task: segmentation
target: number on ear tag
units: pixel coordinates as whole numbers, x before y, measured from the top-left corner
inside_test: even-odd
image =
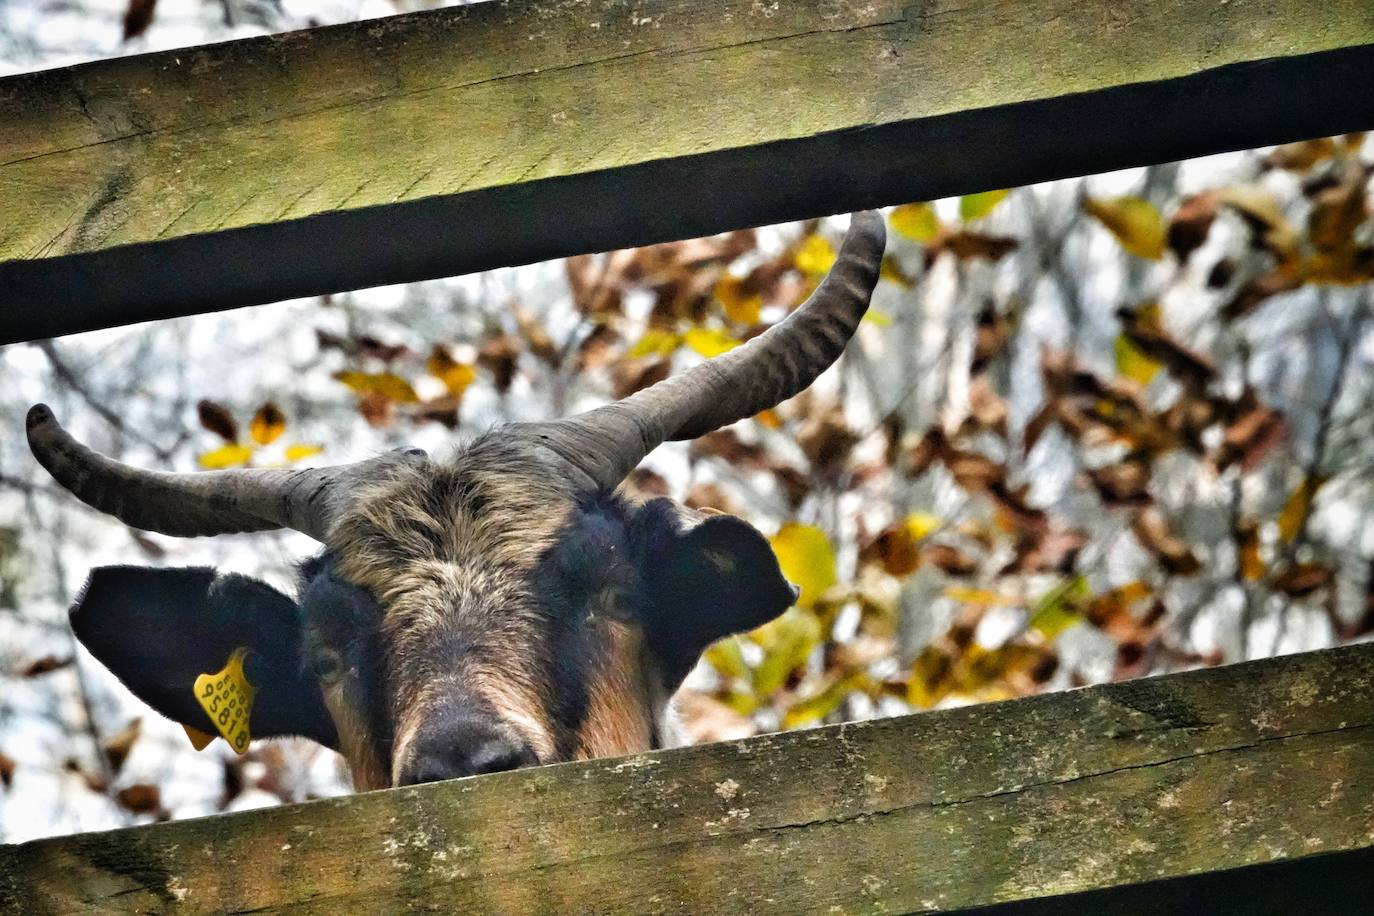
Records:
[[[256,689],[248,680],[244,672],[243,663],[249,651],[245,646],[234,650],[224,668],[215,674],[201,674],[193,684],[197,700],[220,734],[239,755],[245,754],[251,741],[249,718]]]

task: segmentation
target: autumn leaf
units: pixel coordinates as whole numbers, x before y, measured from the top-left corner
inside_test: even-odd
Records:
[[[1147,356],[1134,345],[1123,332],[1114,339],[1115,362],[1118,374],[1135,382],[1144,387],[1158,374],[1162,363]]]
[[[1273,149],[1264,161],[1271,167],[1300,172],[1308,170],[1315,164],[1328,158],[1336,151],[1335,141],[1329,137],[1315,139],[1282,145]]]
[[[299,443],[294,443],[286,447],[284,455],[286,462],[293,463],[315,456],[323,452],[323,447],[315,444]]]
[[[1135,515],[1131,524],[1132,530],[1142,547],[1154,556],[1163,568],[1170,574],[1187,576],[1197,573],[1202,567],[1201,562],[1186,543],[1170,533],[1167,521],[1159,510],[1153,507],[1147,507]]]
[[[1292,492],[1281,510],[1278,520],[1279,539],[1284,543],[1292,543],[1308,519],[1312,502],[1317,492],[1326,481],[1325,477],[1318,475],[1304,479]]]
[[[944,234],[935,241],[927,252],[928,261],[942,251],[949,251],[960,260],[983,258],[993,261],[999,260],[1017,248],[1019,244],[1016,239],[1007,236],[993,235],[965,230]]]
[[[1001,189],[975,193],[961,197],[959,205],[959,212],[962,220],[969,222],[979,219],[987,215],[1002,201],[1010,194],[1010,189]]]
[[[1165,249],[1165,230],[1158,210],[1146,200],[1132,195],[1111,199],[1086,198],[1083,204],[1084,210],[1096,219],[1115,236],[1124,249],[1130,254],[1152,260],[1160,260]]]
[[[119,804],[135,814],[150,814],[159,812],[161,808],[161,799],[159,786],[149,784],[135,784],[122,789],[115,795]]]
[[[674,332],[660,328],[649,327],[639,340],[629,348],[625,355],[627,359],[636,359],[648,356],[667,357],[681,344],[681,337]]]
[[[1240,216],[1250,230],[1252,246],[1267,249],[1283,262],[1296,258],[1298,247],[1298,236],[1287,221],[1280,206],[1273,196],[1263,189],[1252,186],[1246,186],[1227,189],[1218,193],[1220,201]]]
[[[714,292],[716,299],[720,301],[729,320],[738,324],[753,325],[759,321],[762,304],[762,298],[757,291],[751,290],[746,283],[745,279],[726,273],[717,281]]]
[[[60,658],[54,655],[46,655],[28,664],[19,675],[24,678],[33,678],[68,667],[73,663],[74,659],[70,656]]]
[[[227,442],[234,443],[238,441],[238,430],[237,425],[228,409],[215,402],[203,399],[197,403],[197,413],[201,426],[219,436]]]
[[[1205,191],[1186,198],[1180,205],[1169,222],[1167,233],[1167,244],[1181,263],[1186,261],[1191,253],[1203,245],[1214,221],[1220,198],[1215,191]]]
[[[784,577],[802,590],[796,602],[798,607],[812,608],[825,592],[837,583],[836,562],[833,548],[825,532],[814,526],[787,521],[770,540]]]
[[[266,446],[275,441],[284,432],[286,424],[286,418],[276,403],[268,402],[261,406],[254,415],[250,423],[250,434],[253,440],[260,445]]]
[[[213,470],[230,468],[245,464],[252,458],[253,451],[250,447],[234,444],[229,444],[216,449],[200,454],[197,458],[198,463],[204,468]]]
[[[118,774],[141,733],[141,717],[135,717],[121,730],[103,741],[101,745],[113,771]]]
[[[927,201],[902,205],[893,209],[889,215],[889,222],[894,231],[907,238],[923,244],[932,241],[940,231],[940,225],[932,204]]]
[[[1088,585],[1084,576],[1077,575],[1050,588],[1036,603],[1032,609],[1027,624],[1028,628],[1037,632],[1047,641],[1053,641],[1065,630],[1082,619],[1079,609],[1079,603],[1088,596]]]
[[[977,562],[953,546],[942,544],[934,544],[925,547],[923,551],[924,559],[948,575],[959,577],[971,576],[977,569]]]
[[[360,395],[376,395],[397,403],[417,403],[420,399],[408,381],[392,373],[371,374],[358,371],[346,370],[334,374],[335,378]]]
[[[820,235],[813,233],[805,238],[798,247],[794,256],[794,261],[796,268],[809,277],[818,279],[826,274],[834,264],[837,258],[836,250],[830,242]]]
[[[683,342],[691,349],[706,358],[713,358],[727,352],[739,345],[739,341],[723,331],[717,329],[698,327],[694,327],[687,330],[683,335]]]
[[[1296,563],[1284,570],[1271,583],[1274,589],[1295,598],[1307,596],[1334,582],[1335,571],[1329,567],[1315,563]]]
[[[15,760],[2,752],[0,752],[0,785],[8,789],[11,786],[16,766]]]
[[[1258,524],[1252,519],[1243,521],[1238,525],[1234,533],[1238,557],[1239,570],[1244,579],[1251,581],[1257,581],[1263,578],[1265,570],[1260,551],[1261,545]]]
[[[504,334],[485,341],[478,350],[477,365],[492,373],[494,386],[498,392],[504,393],[508,391],[514,378],[520,346],[519,340],[512,335]]]
[[[143,34],[151,24],[154,17],[157,0],[129,0],[123,19],[123,41],[128,41]]]
[[[801,607],[793,607],[778,618],[752,632],[749,637],[764,649],[764,658],[753,671],[754,687],[757,694],[766,696],[785,686],[792,672],[806,662],[823,637],[819,621],[813,613]]]
[[[722,678],[743,678],[748,676],[749,668],[744,658],[742,646],[738,637],[731,636],[713,643],[702,656],[708,663]]]
[[[820,720],[837,710],[847,697],[864,686],[869,680],[865,672],[860,671],[832,680],[824,688],[790,707],[784,715],[782,724],[784,729],[793,729]]]
[[[460,401],[467,388],[476,378],[475,369],[470,365],[455,361],[446,347],[435,344],[426,360],[426,371],[444,384],[450,396]]]

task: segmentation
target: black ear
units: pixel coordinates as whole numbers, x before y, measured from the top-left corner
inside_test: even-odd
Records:
[[[217,731],[193,695],[193,684],[200,674],[220,671],[237,647],[249,648],[244,672],[257,689],[249,723],[253,736],[303,735],[331,747],[337,746],[337,734],[317,682],[302,673],[300,612],[294,601],[260,581],[207,568],[163,569],[120,566],[95,569],[69,615],[74,632],[89,651],[127,685],[132,692],[163,715],[213,736]]]
[[[633,538],[642,551],[642,575],[647,587],[646,627],[651,646],[668,668],[673,688],[685,676],[709,644],[729,634],[747,632],[777,617],[794,602],[799,591],[785,580],[769,543],[754,527],[732,515],[696,513],[661,497],[643,505],[635,521]]]

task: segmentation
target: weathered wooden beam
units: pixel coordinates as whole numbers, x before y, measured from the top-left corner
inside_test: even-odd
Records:
[[[611,760],[583,762],[286,807],[0,847],[0,911],[28,913],[185,911],[396,912],[742,913],[929,912],[993,905],[1024,912],[1138,912],[1366,913],[1374,890],[1374,644],[1010,701]]]
[[[1203,4],[1188,0],[816,0],[782,3],[741,0],[508,0],[25,74],[0,81],[0,343],[305,295],[460,273],[560,256],[1374,127],[1374,9],[1367,0],[1242,0]]]

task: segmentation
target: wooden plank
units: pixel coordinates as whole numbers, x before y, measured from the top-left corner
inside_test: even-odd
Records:
[[[0,911],[29,913],[183,911],[393,912],[431,908],[453,912],[821,913],[928,912],[998,904],[1022,912],[1054,912],[1055,895],[1080,894],[1100,912],[1161,912],[1160,903],[1215,901],[1192,912],[1359,912],[1374,883],[1374,650],[1372,644],[1012,701],[610,760],[576,763],[245,813],[0,847]],[[1240,909],[1227,896],[1247,889]]]
[[[1240,0],[1202,5],[1191,0],[820,0],[780,3],[745,0],[509,0],[49,70],[0,80],[0,343],[304,295],[453,274],[541,259],[1374,127],[1374,7],[1366,0]]]

